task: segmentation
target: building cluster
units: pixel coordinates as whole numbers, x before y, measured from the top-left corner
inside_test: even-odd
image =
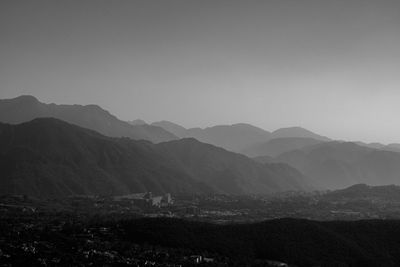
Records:
[[[157,196],[153,196],[152,192],[146,192],[144,193],[137,193],[119,196],[114,197],[115,202],[116,201],[127,201],[131,203],[131,204],[142,208],[155,207],[159,208],[162,207],[166,207],[173,204],[173,200],[170,193],[167,193],[163,195]]]

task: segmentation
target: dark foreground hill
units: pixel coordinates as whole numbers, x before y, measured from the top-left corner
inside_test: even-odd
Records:
[[[77,194],[116,195],[149,191],[156,193],[219,193],[238,194],[265,193],[288,190],[301,190],[306,188],[301,174],[287,165],[263,165],[247,158],[192,139],[186,139],[155,145],[146,141],[137,141],[127,138],[112,138],[53,118],[42,118],[18,125],[0,124],[0,193],[17,194],[25,194],[40,197],[60,197]]]
[[[160,127],[145,124],[143,125],[133,125],[120,120],[109,112],[96,105],[64,105],[48,104],[42,103],[32,96],[21,96],[16,98],[0,100],[0,122],[15,124],[26,122],[36,118],[49,117],[56,118],[86,128],[94,130],[106,136],[119,137],[129,137],[138,140],[148,140],[154,142],[159,142],[177,139],[176,136]]]
[[[193,138],[179,140],[161,143],[156,145],[163,153],[174,159],[182,168],[188,172],[199,181],[203,182],[213,188],[214,192],[221,193],[245,194],[250,193],[262,194],[287,190],[297,190],[301,189],[306,190],[310,189],[301,173],[295,169],[286,164],[278,163],[270,163],[262,164],[255,161],[240,154],[229,152],[221,148],[208,144],[202,143]]]
[[[103,136],[93,131],[78,127],[59,120],[42,118],[18,125],[0,124],[0,172],[0,193],[24,194],[41,197],[61,197],[76,194],[97,194],[110,195],[149,191],[160,192],[197,192],[208,191],[206,186],[199,185],[184,172],[175,167],[169,160],[161,155],[150,142],[142,141],[136,141],[126,138],[112,138]]]
[[[400,266],[400,221],[380,221],[376,220],[345,222],[338,221],[322,222],[294,219],[282,219],[253,224],[217,225],[173,219],[140,219],[122,223],[126,231],[125,238],[134,242],[155,244],[163,246],[181,248],[188,248],[199,251],[208,251],[220,253],[231,257],[244,258],[271,259],[299,266]]]

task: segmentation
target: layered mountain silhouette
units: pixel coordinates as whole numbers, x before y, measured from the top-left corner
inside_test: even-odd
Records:
[[[258,156],[251,159],[255,160],[257,162],[265,164],[266,163],[274,163],[278,162],[274,157],[270,156]]]
[[[34,96],[21,96],[16,98],[0,100],[0,122],[15,124],[26,122],[36,118],[47,117],[51,117],[63,120],[70,123],[78,125],[85,128],[91,129],[108,136],[117,137],[128,137],[139,140],[142,139],[157,142],[167,141],[177,139],[177,137],[171,133],[160,127],[148,125],[132,125],[119,119],[107,111],[96,105],[65,105],[47,104],[39,102]]]
[[[399,152],[400,154],[400,144],[395,143],[387,145],[382,148],[384,150],[396,152]]]
[[[368,143],[357,141],[359,142],[354,142],[357,144],[361,146],[365,146],[370,148],[382,150],[387,151],[397,152],[400,153],[400,144],[396,143],[394,143],[386,145],[379,143]]]
[[[264,142],[270,139],[270,132],[264,130],[260,128],[247,124],[242,123],[230,125],[219,125],[202,129],[203,128],[194,128],[186,129],[183,127],[173,123],[165,121],[158,122],[151,124],[167,129],[180,138],[187,138],[189,137],[194,138],[202,142],[211,144],[235,152],[239,152],[247,147],[260,142]]]
[[[177,137],[182,138],[188,137],[186,133],[187,131],[187,129],[183,127],[182,126],[172,122],[163,120],[165,121],[163,121],[155,122],[150,125],[161,127],[177,136]]]
[[[277,157],[275,160],[287,163],[292,166],[301,171],[307,178],[311,179],[309,182],[319,188],[337,189],[347,187],[354,184],[364,183],[372,185],[393,184],[400,184],[400,153],[388,151],[373,149],[355,144],[350,142],[328,142],[306,147],[305,148],[284,153]]]
[[[0,166],[1,172],[0,193],[25,194],[40,197],[59,197],[77,194],[115,195],[151,191],[157,193],[217,193],[237,194],[266,193],[287,190],[302,190],[307,189],[304,178],[299,172],[285,164],[260,164],[244,156],[192,139],[185,139],[162,143],[156,145],[146,141],[137,141],[127,138],[114,138],[104,136],[94,131],[82,128],[54,118],[40,118],[29,122],[16,125],[0,124]]]
[[[173,158],[186,170],[191,173],[193,177],[198,177],[199,181],[203,182],[212,187],[214,191],[219,193],[230,192],[235,194],[252,193],[267,193],[279,191],[286,190],[311,189],[304,182],[302,175],[295,169],[285,164],[278,163],[264,164],[260,164],[240,154],[232,153],[218,147],[200,142],[193,138],[188,138],[175,141],[161,143],[157,145],[166,154]]]
[[[266,156],[275,157],[283,153],[303,148],[307,146],[314,145],[323,142],[323,141],[311,138],[293,137],[286,138],[276,138],[264,143],[254,145],[240,152],[250,157],[255,157]]]
[[[198,184],[183,171],[173,165],[171,161],[159,153],[152,143],[144,141],[136,141],[126,138],[113,138],[103,136],[93,131],[86,129],[52,118],[42,118],[18,125],[0,124],[0,140],[2,149],[0,153],[1,174],[0,189],[1,193],[25,194],[40,197],[60,197],[75,194],[90,194],[115,195],[149,191],[158,192],[212,192],[207,186]]]
[[[128,121],[129,124],[134,125],[145,125],[147,124],[144,120],[138,119],[132,121]]]
[[[251,157],[268,155],[275,156],[285,152],[303,147],[307,145],[330,140],[329,138],[319,135],[300,127],[281,128],[271,133],[260,128],[244,123],[229,125],[220,125],[204,128],[193,128],[187,129],[177,124],[168,121],[153,122],[152,125],[161,127],[177,136],[181,138],[193,137],[200,141],[218,146],[228,150],[244,154]],[[275,141],[272,139],[280,139]]]
[[[390,185],[372,186],[365,184],[357,184],[347,188],[333,191],[329,192],[324,195],[324,199],[329,199],[329,201],[339,201],[344,200],[348,201],[351,200],[356,201],[354,200],[371,199],[378,200],[382,202],[400,202],[400,186],[396,185]]]
[[[367,147],[375,149],[384,149],[385,147],[386,146],[380,143],[367,143],[359,141],[355,141],[357,142],[353,142],[356,143],[358,145]]]
[[[97,105],[67,105],[45,104],[30,96],[21,96],[13,99],[0,100],[0,121],[14,125],[2,125],[2,138],[13,141],[12,132],[26,127],[26,136],[32,131],[39,137],[39,128],[31,126],[40,122],[47,127],[64,127],[67,137],[60,131],[52,130],[56,136],[47,136],[48,140],[56,140],[53,153],[43,155],[42,147],[21,146],[17,141],[11,143],[2,153],[4,168],[10,171],[4,182],[4,188],[14,188],[16,193],[20,191],[24,182],[28,184],[26,192],[38,196],[41,186],[52,188],[50,191],[45,188],[46,195],[89,193],[98,194],[117,194],[148,191],[161,192],[196,192],[245,194],[307,189],[311,187],[323,189],[337,189],[360,183],[375,185],[384,184],[400,184],[400,144],[332,142],[327,138],[300,127],[281,128],[272,133],[248,124],[219,125],[203,129],[199,128],[187,129],[177,124],[166,121],[156,122],[150,125],[142,120],[127,122],[122,121]],[[75,132],[82,131],[97,141],[90,140],[91,147],[87,147],[85,140],[76,139],[72,141],[68,131],[69,127],[76,127],[65,122],[85,128],[73,128]],[[113,155],[115,151],[125,163],[121,166],[113,165],[115,159],[106,157],[104,162],[100,160],[101,155]],[[67,167],[57,161],[65,150],[77,156],[73,160],[67,156]],[[93,149],[100,139],[109,144],[102,147],[107,151]],[[158,145],[145,142],[137,142],[125,138],[119,139],[114,137],[127,137],[137,140],[148,140]],[[69,147],[58,147],[64,139],[71,143]],[[135,154],[134,148],[142,152],[135,161],[131,153]],[[11,177],[28,177],[33,176],[37,178],[25,180]],[[254,158],[254,160],[229,151],[240,153]],[[64,121],[49,120],[47,116]],[[42,139],[40,143],[46,146],[46,139]],[[19,159],[26,159],[20,167]],[[34,118],[47,118],[30,122]],[[78,168],[76,162],[84,164]],[[128,177],[134,177],[132,184]],[[50,178],[54,176],[58,176],[54,181]],[[9,144],[2,139],[4,145]],[[112,168],[104,170],[108,166]]]
[[[327,137],[319,135],[301,127],[290,127],[286,128],[281,128],[271,133],[271,138],[311,138],[316,140],[325,141],[330,141],[331,139]]]

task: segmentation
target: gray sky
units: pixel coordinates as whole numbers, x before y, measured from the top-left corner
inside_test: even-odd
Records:
[[[336,139],[389,142],[400,142],[400,1],[368,0],[324,0],[306,1],[299,0],[253,1],[186,0],[178,1],[169,0],[63,1],[33,1],[1,0],[0,5],[0,98],[10,98],[23,94],[32,94],[45,103],[98,104],[125,121],[140,118],[150,122],[163,119],[174,121],[187,127],[246,122],[269,130],[290,126],[301,126]]]

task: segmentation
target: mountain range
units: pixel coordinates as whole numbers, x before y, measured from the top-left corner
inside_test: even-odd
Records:
[[[399,203],[400,201],[400,186],[396,185],[390,185],[372,186],[365,184],[356,184],[352,186],[344,189],[336,190],[328,192],[323,196],[324,200],[335,201],[344,201],[342,200],[350,201],[359,201],[365,199],[370,199],[379,200],[380,202]]]
[[[283,128],[270,132],[248,124],[219,125],[205,128],[186,128],[168,121],[162,121],[149,124],[142,120],[123,121],[96,105],[59,105],[42,103],[32,96],[21,96],[16,98],[0,100],[0,122],[12,124],[18,129],[28,127],[25,134],[41,132],[39,128],[29,127],[31,121],[38,123],[35,119],[51,117],[70,123],[68,127],[59,122],[55,123],[48,119],[38,121],[46,127],[64,127],[68,138],[60,131],[55,131],[53,136],[47,136],[48,140],[64,139],[71,143],[69,147],[59,147],[63,142],[58,141],[54,143],[54,150],[48,156],[39,146],[37,151],[28,144],[23,148],[14,142],[13,146],[2,152],[3,164],[8,178],[3,180],[5,188],[17,188],[15,192],[22,192],[22,184],[26,182],[28,192],[38,195],[40,191],[37,187],[45,184],[55,191],[51,193],[46,189],[46,195],[89,193],[104,194],[119,194],[144,191],[165,192],[203,192],[243,194],[252,193],[265,193],[285,190],[320,189],[337,189],[360,183],[367,183],[372,185],[387,184],[400,184],[400,144],[385,145],[374,143],[331,141],[328,137],[322,136],[300,127]],[[90,139],[69,138],[74,135],[68,135],[70,124],[79,125],[82,132],[91,132]],[[57,161],[65,151],[77,156],[72,160],[66,156],[67,167]],[[2,128],[9,136],[2,134],[1,138],[8,140],[15,140],[10,131],[5,129],[14,127],[5,123]],[[92,144],[102,143],[103,150],[85,145],[86,140]],[[33,179],[24,180],[10,177],[30,177],[35,176],[40,185],[36,184]],[[57,178],[53,185],[50,177],[57,174],[62,181],[60,185]],[[21,170],[16,167],[11,170],[11,166],[19,166],[18,159],[24,159]],[[123,164],[118,161],[110,155],[120,155]],[[41,144],[46,146],[46,139],[42,139]],[[81,161],[81,170],[75,165]],[[39,160],[46,158],[46,164]],[[4,146],[8,143],[0,139]],[[31,161],[39,164],[27,164]],[[86,180],[80,184],[79,179]],[[139,142],[133,140],[149,140]],[[101,185],[95,184],[97,180]]]
[[[234,152],[238,152],[256,143],[268,141],[271,137],[271,133],[267,131],[249,124],[239,123],[241,124],[225,125],[219,125],[202,129],[203,128],[194,128],[186,129],[183,127],[173,123],[165,121],[150,124],[153,125],[163,127],[178,137],[183,138],[191,137],[203,142],[215,145]]]
[[[39,101],[34,96],[21,96],[16,98],[0,100],[0,122],[15,124],[26,122],[36,118],[47,117],[53,117],[86,128],[91,129],[108,136],[117,137],[129,137],[138,140],[142,139],[151,141],[155,143],[165,141],[176,140],[176,136],[160,127],[145,124],[141,125],[132,125],[127,122],[120,120],[109,112],[96,105],[66,105],[46,104]]]
[[[353,143],[355,143],[361,146],[365,146],[370,148],[382,150],[396,152],[400,152],[400,144],[396,143],[394,143],[386,145],[379,143],[368,143],[357,141]]]
[[[321,141],[331,141],[331,139],[327,137],[319,135],[315,133],[301,127],[289,127],[285,128],[281,128],[276,130],[271,133],[271,139],[280,138],[309,138]]]
[[[302,172],[306,177],[310,179],[309,182],[318,188],[333,189],[343,188],[355,184],[363,183],[372,185],[393,184],[400,184],[400,153],[375,149],[358,145],[352,142],[338,142],[336,141],[317,144],[284,153],[275,158],[274,161],[287,163]]]
[[[242,151],[242,153],[250,157],[257,157],[264,156],[274,157],[278,156],[283,153],[303,148],[312,145],[318,144],[323,142],[323,141],[311,138],[297,137],[288,137],[286,138],[278,138],[272,139],[267,142],[259,144],[253,145]]]
[[[151,191],[157,193],[215,193],[238,194],[266,193],[289,190],[305,190],[309,188],[304,181],[304,177],[295,169],[285,164],[260,164],[244,156],[192,139],[184,139],[156,144],[146,141],[136,141],[129,138],[119,138],[107,137],[93,131],[53,118],[42,118],[16,125],[0,123],[0,167],[1,171],[0,193],[26,194],[38,197],[57,197],[80,194],[115,195]]]
[[[220,125],[204,128],[193,128],[187,129],[177,124],[167,121],[153,122],[151,125],[161,127],[177,136],[181,138],[192,137],[200,141],[222,147],[228,150],[244,154],[251,157],[269,155],[277,155],[281,153],[302,147],[311,143],[318,142],[330,141],[331,139],[314,133],[306,129],[299,127],[293,127],[283,128],[270,132],[260,128],[248,124],[242,123],[230,125]],[[273,148],[274,151],[270,150],[271,146],[270,141],[277,139],[283,139],[279,141],[274,141]],[[280,141],[280,145],[276,144]],[[284,146],[279,148],[276,146]]]

